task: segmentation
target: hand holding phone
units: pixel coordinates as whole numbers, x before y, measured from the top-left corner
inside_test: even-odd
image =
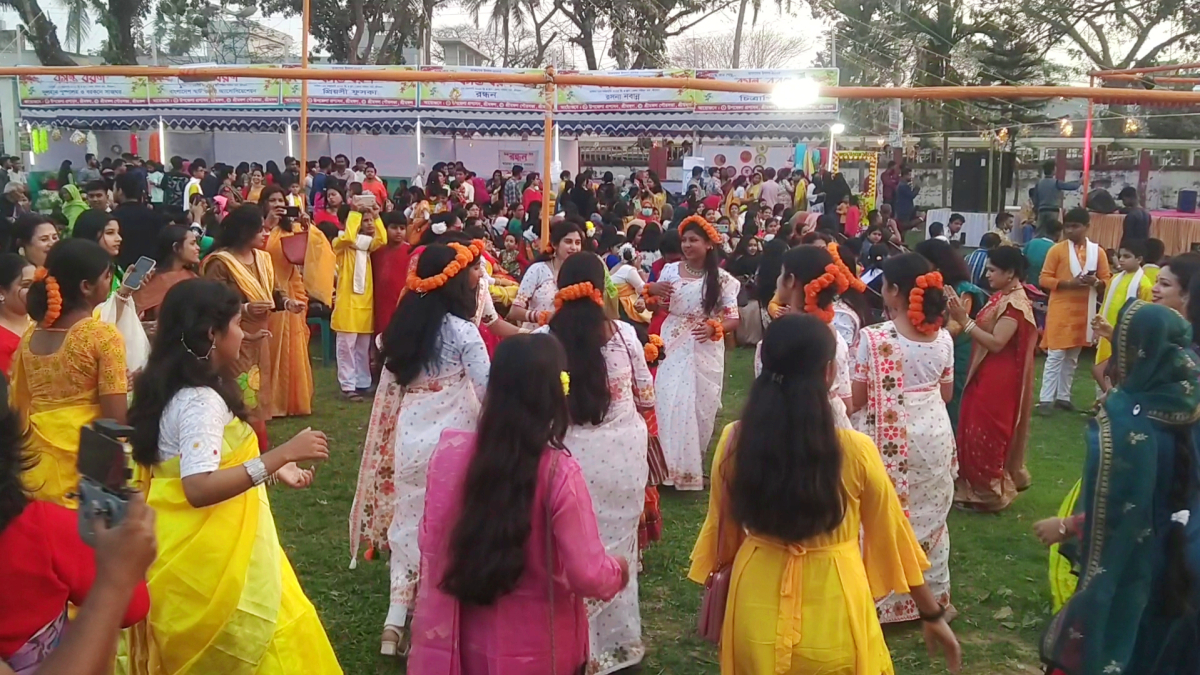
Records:
[[[156,261],[151,258],[145,256],[141,256],[134,265],[127,269],[121,285],[132,290],[138,290],[144,282],[146,278],[156,267]]]

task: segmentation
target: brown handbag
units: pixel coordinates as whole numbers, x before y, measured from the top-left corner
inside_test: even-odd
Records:
[[[308,233],[306,229],[298,233],[280,238],[282,252],[286,261],[292,265],[303,266],[308,246]]]
[[[722,553],[722,538],[725,502],[718,513],[716,536],[717,542],[716,570],[710,572],[706,580],[699,613],[697,629],[702,639],[714,644],[720,643],[727,602],[730,588],[732,561],[726,563]]]

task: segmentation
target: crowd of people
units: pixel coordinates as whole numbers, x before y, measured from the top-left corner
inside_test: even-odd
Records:
[[[391,189],[368,160],[338,155],[301,170],[295,159],[234,167],[172,157],[167,168],[132,156],[59,171],[60,203],[38,214],[10,169],[11,209],[0,214],[0,342],[11,410],[0,421],[0,571],[15,591],[0,598],[0,673],[108,672],[119,650],[123,671],[138,673],[341,673],[333,647],[279,544],[267,487],[304,489],[330,451],[327,437],[314,429],[273,444],[266,421],[315,411],[309,318],[326,319],[335,335],[338,386],[368,420],[349,523],[351,568],[387,552],[389,608],[380,618],[380,653],[405,658],[411,673],[612,673],[635,668],[646,655],[639,604],[640,552],[664,536],[658,490],[709,490],[708,515],[696,539],[687,576],[705,589],[700,632],[719,646],[722,673],[893,672],[881,624],[920,621],[925,641],[957,672],[963,655],[954,633],[948,512],[1005,510],[1033,481],[1025,463],[1031,415],[1072,409],[1072,380],[1081,350],[1097,343],[1095,417],[1086,436],[1087,457],[1061,515],[1037,522],[1034,535],[1056,548],[1055,617],[1040,647],[1044,663],[1064,675],[1172,673],[1195,661],[1200,531],[1187,523],[1200,498],[1196,436],[1200,410],[1193,324],[1200,323],[1200,254],[1164,258],[1162,244],[1135,226],[1111,256],[1087,238],[1088,212],[1033,208],[1034,236],[1024,237],[1003,212],[972,253],[964,249],[963,216],[925,226],[911,168],[891,162],[878,178],[878,205],[855,193],[843,174],[764,168],[746,176],[697,167],[681,194],[670,194],[654,172],[561,174],[552,188],[519,165],[486,180],[460,163],[439,163]],[[102,418],[130,425],[135,487],[125,522],[100,530],[93,553],[77,532],[79,430]],[[754,381],[739,419],[718,431],[728,348],[754,347]],[[1040,393],[1033,388],[1038,349],[1048,351]],[[148,279],[130,270],[145,256],[156,263]]]

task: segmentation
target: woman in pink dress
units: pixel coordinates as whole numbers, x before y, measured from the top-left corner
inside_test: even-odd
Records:
[[[581,671],[588,658],[588,622],[583,598],[611,599],[629,582],[628,560],[606,554],[585,480],[579,465],[562,445],[570,420],[565,393],[570,381],[561,376],[567,365],[563,349],[553,335],[532,335],[509,338],[498,345],[489,376],[489,389],[476,432],[445,430],[428,468],[424,516],[418,533],[422,573],[414,613],[408,671],[425,675],[569,675]]]

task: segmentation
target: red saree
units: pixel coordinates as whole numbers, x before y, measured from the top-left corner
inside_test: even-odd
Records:
[[[957,503],[983,511],[998,511],[1008,507],[1018,491],[1027,488],[1031,479],[1024,463],[1033,401],[1034,358],[1038,337],[1031,304],[1021,286],[1010,291],[995,294],[979,313],[976,322],[985,330],[992,332],[1001,318],[1007,317],[1017,321],[1019,329],[999,353],[991,353],[977,343],[973,344],[971,366],[963,393],[957,440],[959,467],[955,498]]]

